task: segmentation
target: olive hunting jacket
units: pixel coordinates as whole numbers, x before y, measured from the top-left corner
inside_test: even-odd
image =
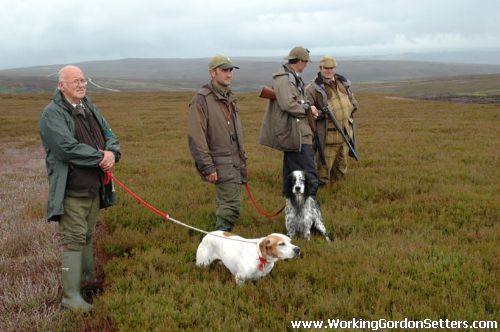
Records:
[[[203,179],[212,173],[217,172],[219,183],[229,182],[242,184],[247,182],[247,171],[246,162],[247,158],[243,146],[243,131],[240,119],[236,96],[230,91],[224,96],[214,90],[210,83],[203,86],[193,97],[189,106],[188,123],[188,144],[197,170]]]
[[[269,100],[265,113],[260,133],[260,144],[282,151],[300,152],[302,144],[312,144],[312,131],[308,124],[305,111],[303,106],[304,98],[304,84],[301,78],[292,72],[292,71],[285,63],[273,76],[274,82],[272,87],[277,98],[273,100]]]

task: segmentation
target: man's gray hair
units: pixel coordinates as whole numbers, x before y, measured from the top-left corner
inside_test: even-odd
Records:
[[[64,75],[67,69],[72,68],[76,68],[80,70],[82,70],[78,67],[73,65],[66,65],[58,71],[58,81],[59,83],[63,82]]]
[[[61,68],[58,72],[58,83],[59,83],[63,82],[63,78],[64,70],[66,67]]]

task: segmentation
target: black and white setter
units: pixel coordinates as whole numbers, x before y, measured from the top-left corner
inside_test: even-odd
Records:
[[[330,238],[324,225],[322,215],[319,206],[314,197],[310,195],[310,182],[305,172],[297,170],[290,173],[287,180],[288,182],[285,187],[286,204],[285,207],[285,224],[289,238],[294,238],[296,234],[303,234],[304,238],[309,240],[312,226],[317,230],[325,237],[328,242]]]

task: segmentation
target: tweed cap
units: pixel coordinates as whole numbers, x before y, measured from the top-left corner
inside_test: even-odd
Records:
[[[307,49],[301,46],[297,46],[292,49],[287,57],[283,58],[287,60],[298,59],[304,61],[310,61],[310,57],[309,55],[310,51]]]
[[[337,63],[335,58],[331,56],[327,55],[324,55],[320,60],[319,65],[322,67],[332,68],[337,66]]]

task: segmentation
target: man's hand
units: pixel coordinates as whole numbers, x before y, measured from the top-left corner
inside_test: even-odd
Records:
[[[316,119],[317,119],[319,115],[319,112],[317,108],[313,105],[311,105],[311,108],[312,114],[315,120]]]
[[[217,172],[214,172],[205,177],[207,181],[211,183],[215,183],[218,179],[218,177]]]
[[[114,153],[110,151],[100,150],[99,151],[103,154],[103,158],[99,164],[99,167],[105,172],[111,171],[115,163],[115,158]]]

